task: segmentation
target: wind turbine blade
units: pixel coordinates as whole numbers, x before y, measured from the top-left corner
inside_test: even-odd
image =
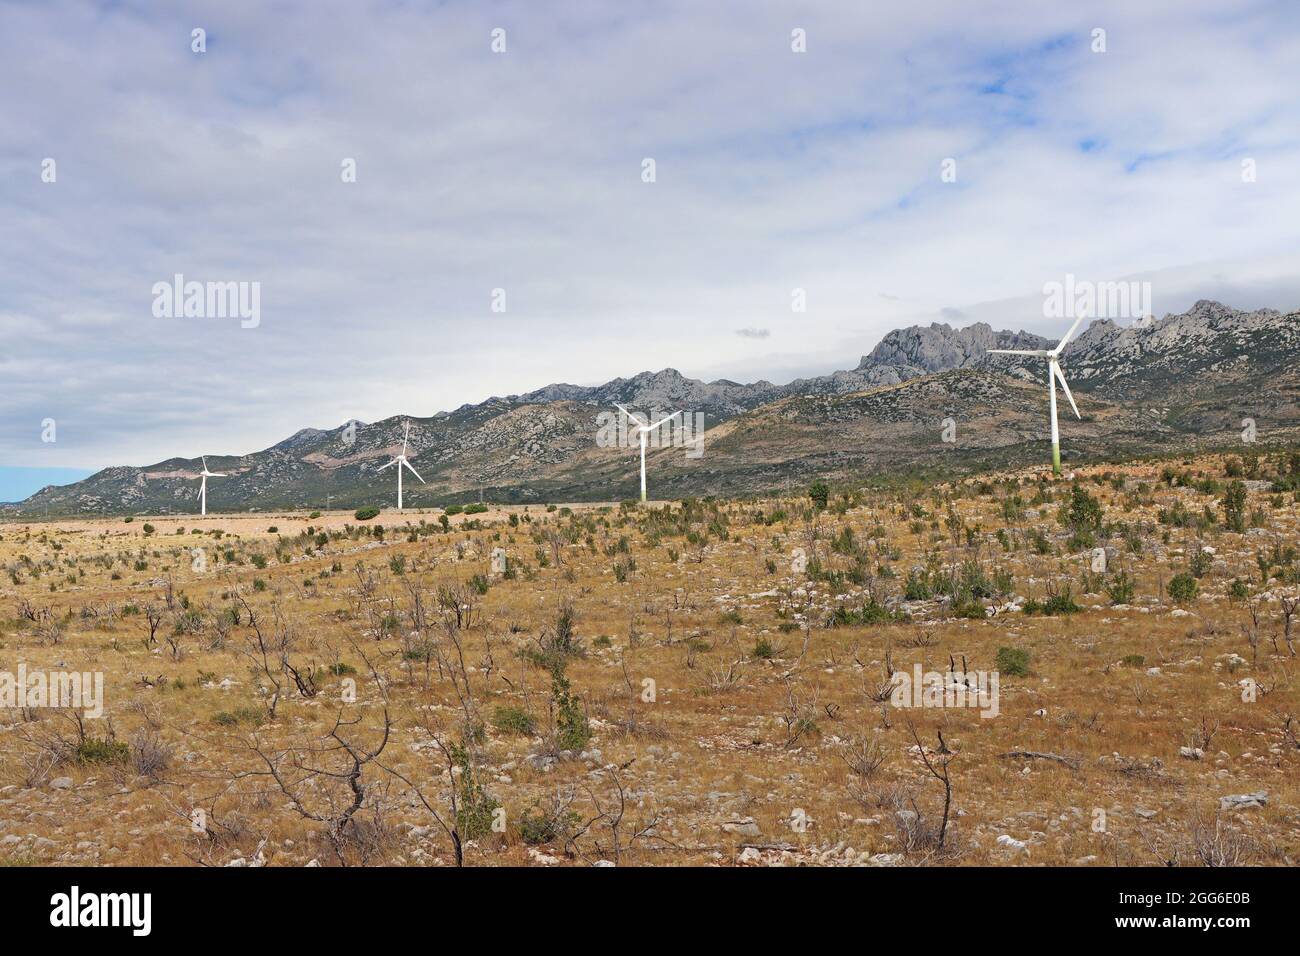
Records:
[[[989,349],[986,354],[1004,354],[1043,357],[1053,354],[1046,350],[1019,350]]]
[[[1051,364],[1052,371],[1062,388],[1077,418],[1082,419],[1074,399],[1060,367],[1054,360]]]
[[[207,476],[212,477],[224,477],[228,475],[225,473],[213,473],[209,472]]]
[[[202,455],[203,472],[207,472],[208,469],[206,463],[206,457]]]
[[[641,428],[649,428],[648,424],[642,419],[634,413],[631,412],[624,406],[615,402],[616,407],[620,409],[628,419],[636,423]]]
[[[654,425],[647,426],[649,430],[652,430],[659,427],[673,418],[681,414],[681,411],[679,410],[653,424]]]
[[[402,455],[404,456],[407,450],[410,426],[409,419],[405,424]]]
[[[1081,316],[1076,319],[1074,323],[1050,354],[1059,356],[1084,320],[1085,316]]]
[[[427,484],[424,480],[409,462],[403,459],[402,464],[423,483]]]
[[[399,463],[401,459],[395,457],[393,460],[377,469],[377,471],[387,470],[387,468]]]

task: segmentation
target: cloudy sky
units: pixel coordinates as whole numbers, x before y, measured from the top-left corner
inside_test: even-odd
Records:
[[[1042,317],[1042,284],[1061,277],[1150,279],[1158,315],[1203,298],[1290,310],[1300,302],[1300,8],[1290,0],[985,3],[764,2],[367,2],[363,0],[191,3],[2,0],[0,29],[0,468],[87,468],[262,448],[302,427],[437,411],[558,381],[593,383],[670,365],[693,377],[780,380],[852,366],[888,329],[915,322],[980,320],[1049,333],[1058,325]],[[260,324],[244,329],[237,318],[156,317],[152,287],[180,273],[188,280],[260,282]],[[807,311],[792,310],[792,289],[806,290]],[[206,52],[192,52],[194,29],[206,30]],[[955,160],[956,181],[943,181],[944,160]],[[806,35],[806,53],[792,50],[794,30]]]

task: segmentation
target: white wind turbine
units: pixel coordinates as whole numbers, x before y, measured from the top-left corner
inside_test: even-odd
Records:
[[[1059,358],[1064,348],[1076,332],[1085,317],[1081,316],[1073,324],[1054,349],[1048,350],[1004,350],[998,349],[988,350],[990,354],[1006,354],[1047,358],[1051,428],[1052,464],[1054,474],[1061,474],[1056,388],[1058,380],[1077,417],[1082,419],[1060,366]]]
[[[640,452],[640,499],[643,503],[647,500],[646,479],[646,460],[647,435],[682,412],[677,411],[652,424],[648,424],[642,419],[629,411],[622,405],[616,403],[616,407],[630,420],[636,423],[639,436]]]
[[[409,469],[422,483],[426,483],[423,479],[409,462],[406,456],[409,434],[409,421],[407,421],[405,427],[402,452],[391,461],[377,470],[382,471],[389,467],[397,465],[398,487],[397,507],[400,512],[403,508],[403,484],[402,467]]]
[[[203,469],[201,473],[201,484],[199,497],[201,504],[201,515],[206,516],[206,481],[208,477],[223,477],[228,476],[224,473],[217,473],[209,471],[206,462],[206,458],[202,457]]]

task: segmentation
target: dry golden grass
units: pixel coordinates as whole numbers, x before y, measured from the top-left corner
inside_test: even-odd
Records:
[[[498,508],[439,527],[439,512],[380,515],[384,537],[349,536],[350,513],[82,520],[0,525],[0,669],[103,671],[107,719],[84,721],[87,736],[131,743],[131,758],[94,761],[67,754],[80,732],[67,712],[0,710],[0,858],[13,862],[148,865],[454,863],[453,843],[429,808],[450,824],[447,747],[469,742],[465,764],[484,797],[483,829],[464,845],[466,865],[671,864],[1198,864],[1208,855],[1284,866],[1300,857],[1300,703],[1293,656],[1281,635],[1280,597],[1300,594],[1294,557],[1262,584],[1256,554],[1300,545],[1295,498],[1252,491],[1248,509],[1263,509],[1264,527],[1242,534],[1159,525],[1158,511],[1180,501],[1196,516],[1222,496],[1160,482],[1160,464],[1107,469],[1127,479],[1123,490],[1077,476],[1104,507],[1106,521],[1128,523],[1138,554],[1119,535],[1105,541],[1136,580],[1133,603],[1115,608],[1105,593],[1083,593],[1090,554],[1072,550],[1056,512],[1072,486],[1023,474],[1020,488],[974,482],[919,494],[860,494],[811,516],[806,499],[692,505],[689,522],[618,507]],[[1069,585],[1080,612],[1048,617],[1010,609],[984,619],[955,618],[942,598],[899,604],[905,578],[928,561],[941,572],[971,560],[1014,576],[1010,594],[1040,599]],[[958,708],[883,708],[867,696],[893,668],[992,670],[1000,647],[1028,649],[1028,676],[1001,675],[998,717]],[[594,734],[581,753],[556,755],[551,675],[528,657],[553,635],[566,601],[583,651],[566,658],[565,674]],[[1179,609],[1163,591],[1199,543],[1216,549],[1196,598]],[[824,627],[837,607],[861,608],[871,591],[910,620]],[[269,678],[253,645],[252,610],[270,644],[288,634],[287,661],[317,692],[307,697],[272,653]],[[927,834],[940,819],[944,785],[927,771],[914,739],[952,781],[951,818],[942,849]],[[831,583],[791,570],[795,547],[827,571],[867,570],[869,577]],[[171,753],[165,769],[141,774],[138,751],[151,735]],[[498,707],[525,711],[537,725],[532,735],[499,728]],[[558,801],[567,814],[558,834],[537,833],[536,813]],[[1262,807],[1219,811],[1222,796],[1266,791]],[[1224,480],[1224,460],[1204,457],[1175,468]],[[846,756],[874,749],[881,766],[864,778],[851,771]],[[1024,499],[1027,515],[1004,521],[1001,501],[1013,491]],[[513,570],[504,578],[490,572],[492,548],[505,548]],[[1248,642],[1250,600],[1260,600],[1257,647]],[[162,611],[155,643],[149,643],[148,607]],[[1230,598],[1232,580],[1250,582],[1250,599]],[[283,685],[273,718],[268,714],[273,678]],[[1244,701],[1241,680],[1257,682],[1256,700]],[[1035,528],[1048,538],[1043,554],[1030,543]],[[1184,746],[1202,746],[1202,760],[1179,756]]]

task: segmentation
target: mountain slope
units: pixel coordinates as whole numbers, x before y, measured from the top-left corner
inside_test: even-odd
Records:
[[[841,481],[917,469],[959,469],[1042,462],[1045,454],[1047,407],[1041,359],[987,355],[989,348],[1041,348],[1054,343],[1030,333],[936,324],[892,331],[853,369],[784,384],[694,381],[669,368],[593,386],[559,384],[422,418],[401,416],[329,430],[303,429],[269,449],[242,456],[208,456],[209,466],[230,476],[208,482],[209,505],[214,511],[389,504],[395,496],[391,474],[378,471],[400,448],[405,422],[411,422],[411,461],[429,484],[406,480],[407,506],[423,507],[485,496],[494,501],[608,500],[634,496],[638,484],[635,435],[624,448],[599,446],[599,417],[619,402],[644,412],[678,409],[701,414],[707,427],[702,449],[656,448],[650,452],[652,489],[659,496],[751,493],[819,475]],[[1065,350],[1062,361],[1085,418],[1077,422],[1062,402],[1062,440],[1066,460],[1186,450],[1238,441],[1246,419],[1254,420],[1261,442],[1293,442],[1300,433],[1300,314],[1262,310],[1246,313],[1203,300],[1186,313],[1121,327],[1110,321],[1095,321]],[[5,506],[5,514],[128,512],[186,513],[196,510],[199,460],[171,459],[144,468],[112,467],[72,485],[44,489],[18,505]],[[944,420],[951,419],[956,441],[943,441]]]

